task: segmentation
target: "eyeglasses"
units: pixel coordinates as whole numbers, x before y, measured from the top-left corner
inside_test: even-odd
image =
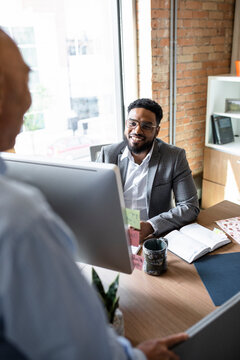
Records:
[[[130,129],[134,129],[138,126],[140,126],[141,130],[146,131],[152,131],[154,127],[155,128],[158,126],[151,124],[153,123],[147,122],[141,122],[137,120],[128,119],[126,123],[127,127]]]

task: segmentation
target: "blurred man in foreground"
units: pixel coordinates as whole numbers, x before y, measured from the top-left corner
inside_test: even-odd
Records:
[[[136,348],[132,348],[131,344],[124,337],[117,337],[113,330],[108,327],[105,314],[97,295],[84,278],[74,261],[75,241],[73,235],[63,222],[52,211],[39,191],[33,188],[17,182],[11,181],[4,176],[5,164],[0,157],[0,305],[0,357],[5,359],[18,359],[22,358],[55,360],[128,359],[145,359],[160,360],[167,359],[178,360],[177,356],[167,348],[186,339],[187,334],[180,334],[162,339],[150,340],[142,343]],[[14,146],[15,139],[22,125],[24,112],[30,107],[31,99],[28,87],[29,67],[24,63],[16,44],[0,29],[0,151],[4,151]]]

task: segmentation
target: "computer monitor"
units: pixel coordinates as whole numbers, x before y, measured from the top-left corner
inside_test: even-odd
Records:
[[[75,235],[77,240],[79,249],[76,260],[85,263],[127,273],[131,273],[133,269],[131,254],[131,248],[127,231],[127,226],[123,212],[124,206],[124,201],[119,170],[117,165],[96,163],[80,163],[74,162],[62,163],[56,161],[40,160],[20,157],[15,154],[2,153],[2,157],[5,161],[7,166],[7,171],[6,175],[17,180],[30,184],[40,189],[53,209],[64,221],[71,229]]]

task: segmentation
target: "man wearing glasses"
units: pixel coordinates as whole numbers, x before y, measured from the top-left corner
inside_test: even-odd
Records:
[[[128,116],[124,133],[125,137],[123,142],[103,147],[96,161],[117,164],[120,169],[123,186],[125,203],[126,207],[140,210],[141,225],[140,236],[140,242],[150,236],[160,236],[174,229],[182,226],[195,220],[199,212],[199,204],[196,189],[186,157],[185,150],[168,144],[157,138],[160,128],[160,122],[162,118],[162,109],[160,105],[151,99],[138,99],[129,105],[128,110]],[[173,195],[174,195],[175,207],[173,204]]]

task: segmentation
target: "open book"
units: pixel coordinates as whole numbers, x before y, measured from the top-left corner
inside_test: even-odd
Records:
[[[232,241],[224,234],[218,234],[202,226],[197,223],[193,223],[188,225],[184,226],[179,230],[174,230],[166,235],[164,236],[168,241],[168,249],[172,252],[186,261],[190,263],[209,252],[210,252]]]

